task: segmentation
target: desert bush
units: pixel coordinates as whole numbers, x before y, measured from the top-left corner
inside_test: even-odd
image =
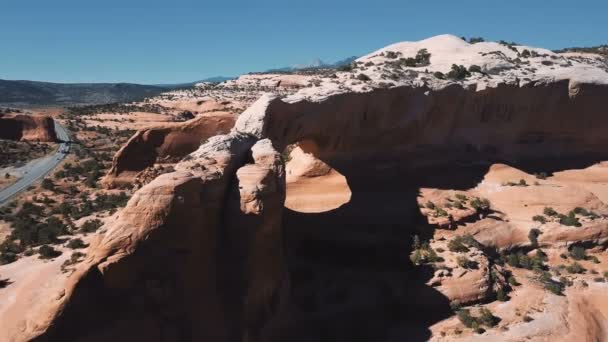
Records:
[[[358,74],[356,78],[361,81],[370,81],[371,79],[366,74],[360,73],[362,74]]]
[[[524,49],[521,53],[521,57],[526,58],[532,57],[531,56],[531,54],[529,50],[528,49]]]
[[[416,59],[414,58],[409,57],[403,60],[403,64],[407,67],[416,67],[417,65]]]
[[[473,37],[469,38],[469,44],[474,44],[482,42],[485,42],[484,38],[480,37]]]
[[[441,72],[438,71],[433,73],[434,77],[438,78],[439,79],[445,79],[445,75]]]
[[[543,211],[544,215],[551,217],[553,216],[557,216],[558,214],[553,208],[549,207],[545,207]]]
[[[485,199],[486,198],[482,199],[478,197],[475,197],[474,199],[470,201],[470,204],[472,208],[479,212],[485,212],[489,210],[490,210],[490,204],[489,200]]]
[[[480,317],[479,319],[482,324],[487,326],[489,327],[493,327],[497,325],[499,321],[498,317],[494,316],[490,310],[486,308],[481,308],[480,311]]]
[[[50,259],[55,258],[63,254],[59,251],[55,250],[52,246],[47,245],[43,245],[39,248],[38,253],[40,254],[39,258],[42,259]]]
[[[467,196],[463,194],[458,194],[460,193],[456,194],[455,193],[455,197],[460,201],[464,202],[468,200]]]
[[[575,260],[584,260],[587,258],[586,251],[583,247],[578,246],[574,246],[569,252],[569,255]]]
[[[545,217],[542,215],[536,215],[532,217],[532,220],[535,221],[540,222],[538,223],[545,224],[547,222]]]
[[[103,224],[101,220],[97,219],[92,219],[94,220],[88,220],[84,222],[80,230],[83,232],[87,233],[91,233],[97,231]]]
[[[392,51],[386,51],[384,54],[385,57],[389,59],[397,59],[400,54],[400,53]]]
[[[574,211],[570,211],[567,215],[560,214],[559,217],[558,215],[560,224],[567,226],[581,227],[582,225],[579,221],[579,220],[575,215]]]
[[[55,185],[51,179],[47,178],[44,178],[41,183],[41,187],[46,190],[53,191],[55,190]]]
[[[522,284],[518,283],[515,277],[511,275],[512,276],[509,276],[508,280],[507,280],[510,285],[513,286],[518,286]]]
[[[83,241],[83,240],[79,238],[74,238],[76,239],[72,239],[67,243],[66,247],[70,248],[71,249],[79,249],[87,247],[87,246]]]
[[[462,324],[466,327],[471,328],[476,321],[476,319],[471,315],[469,310],[467,309],[462,309],[457,312],[457,315]]]
[[[417,66],[426,66],[430,65],[430,59],[431,55],[428,51],[427,49],[419,49],[417,53],[415,59]]]
[[[501,288],[499,288],[496,292],[496,299],[502,302],[505,302],[509,300],[509,298],[505,291]]]
[[[429,200],[429,201],[426,202],[425,207],[429,209],[433,210],[437,207],[436,206],[433,202]]]
[[[574,262],[566,267],[566,269],[569,273],[574,274],[580,274],[585,273],[586,269],[580,264],[578,262]]]
[[[461,236],[457,236],[448,242],[448,249],[453,252],[462,253],[469,251],[469,247],[473,247],[481,249],[483,246],[469,234],[466,234]]]
[[[476,65],[471,65],[468,70],[471,73],[482,73],[482,70],[480,66]]]
[[[458,265],[459,266],[466,269],[475,269],[478,267],[478,263],[472,260],[471,260],[464,256],[458,256],[456,260]]]
[[[455,80],[462,80],[469,76],[470,76],[470,72],[463,65],[459,65],[453,64],[451,68],[451,71],[447,74],[447,78]]]

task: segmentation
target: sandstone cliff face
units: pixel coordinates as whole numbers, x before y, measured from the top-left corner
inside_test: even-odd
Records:
[[[226,134],[234,124],[234,115],[223,112],[208,114],[184,123],[167,125],[162,127],[140,130],[123,146],[115,156],[110,170],[104,180],[106,186],[113,187],[131,184],[137,174],[158,162],[176,162],[198,148],[207,138],[220,134]]]
[[[18,141],[57,142],[57,138],[53,118],[46,116],[39,116],[16,114],[3,114],[5,115],[0,114],[0,139],[14,140]]]
[[[174,172],[164,174],[139,190],[90,249],[92,253],[70,278],[62,294],[50,297],[47,310],[4,333],[8,340],[101,340],[116,339],[240,341],[268,341],[287,325],[287,301],[300,302],[309,310],[302,321],[314,322],[315,329],[281,340],[313,339],[326,335],[338,340],[374,337],[357,335],[369,325],[385,331],[392,322],[387,313],[399,303],[397,318],[426,319],[422,301],[433,302],[425,308],[436,319],[442,318],[437,307],[446,307],[450,299],[472,302],[484,300],[493,284],[489,274],[496,269],[486,258],[479,258],[480,269],[434,280],[439,290],[426,287],[408,292],[408,276],[401,256],[411,240],[412,222],[420,222],[416,198],[422,186],[444,186],[445,176],[425,172],[430,166],[451,173],[447,165],[485,161],[524,161],[537,158],[606,157],[608,117],[605,104],[608,86],[600,83],[577,83],[566,80],[553,82],[501,83],[495,87],[479,87],[454,83],[440,88],[422,84],[329,95],[322,87],[316,97],[306,96],[315,89],[304,89],[299,96],[282,99],[267,93],[242,114],[229,134],[212,137],[196,150],[189,134],[187,148],[174,146],[168,136],[182,134],[167,128],[139,132],[116,157],[111,177],[141,170],[159,158],[189,155],[176,165]],[[298,176],[321,177],[335,171],[344,177],[351,194],[348,203],[311,213],[285,209],[286,188],[285,163],[280,154],[289,144],[300,143],[315,165],[308,169],[301,167]],[[286,250],[293,247],[289,252],[309,255],[312,265],[297,264]],[[322,276],[307,276],[295,269],[323,267]],[[605,240],[604,233],[591,229],[580,232],[589,239]],[[541,236],[540,243],[569,240],[558,234]],[[413,324],[404,336],[428,336]],[[473,188],[480,179],[471,178],[458,187]],[[295,247],[284,243],[297,240],[302,243]],[[333,333],[334,322],[342,331]],[[466,284],[460,293],[453,289]]]

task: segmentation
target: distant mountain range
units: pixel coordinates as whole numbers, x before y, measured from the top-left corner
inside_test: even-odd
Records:
[[[318,58],[306,64],[300,64],[289,67],[278,68],[274,69],[271,69],[264,71],[269,73],[274,72],[289,72],[294,71],[311,69],[330,68],[337,68],[341,66],[347,65],[351,63],[359,57],[352,56],[339,61],[332,63],[326,63],[319,59]]]
[[[147,85],[128,83],[57,83],[21,80],[0,80],[0,106],[16,107],[29,106],[69,106],[85,104],[103,104],[121,102],[131,102],[154,96],[164,92],[181,88],[188,88],[197,83],[204,82],[219,83],[236,77],[215,76],[194,82],[175,84],[167,84]],[[350,63],[357,58],[353,56],[333,63],[326,63],[317,58],[310,63],[268,70],[264,72],[289,72],[325,68],[336,68]]]
[[[154,96],[171,89],[170,87],[124,83],[76,83],[70,84],[17,80],[0,80],[0,104],[7,106],[18,106],[41,105],[62,106],[84,104],[100,104],[118,102],[127,102],[139,100],[150,96]]]

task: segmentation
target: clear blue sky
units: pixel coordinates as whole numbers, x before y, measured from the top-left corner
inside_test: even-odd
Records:
[[[493,40],[501,39],[550,48],[608,44],[608,0],[494,0],[447,0],[327,1],[224,0],[204,1],[162,0],[0,0],[0,78],[40,80],[62,82],[106,82],[173,83],[191,81],[218,75],[227,76],[308,62],[317,57],[330,62],[353,55],[361,55],[397,41],[416,40],[439,34],[450,33],[461,36],[481,36]]]

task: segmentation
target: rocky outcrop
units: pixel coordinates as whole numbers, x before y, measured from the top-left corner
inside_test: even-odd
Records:
[[[103,181],[106,186],[111,187],[130,185],[139,173],[158,162],[176,162],[195,150],[210,137],[220,134],[224,134],[230,131],[234,124],[234,115],[222,112],[218,112],[201,116],[193,120],[182,123],[165,125],[161,127],[139,130],[115,155],[111,168]]]
[[[55,130],[54,121],[51,117],[34,115],[14,114],[0,114],[0,139],[20,141],[45,142],[56,142],[57,138]]]
[[[608,86],[597,82],[575,83],[566,80],[551,82],[500,82],[494,87],[480,87],[454,82],[438,88],[421,83],[356,91],[310,87],[287,99],[265,94],[239,117],[230,134],[214,136],[192,153],[199,141],[230,124],[225,118],[201,117],[198,128],[180,125],[138,132],[117,155],[107,184],[117,184],[120,176],[140,171],[161,159],[185,156],[175,167],[175,171],[160,176],[136,192],[124,210],[120,211],[90,249],[90,256],[69,279],[64,292],[49,296],[48,310],[4,333],[7,339],[22,340],[37,336],[39,340],[124,340],[265,341],[283,326],[290,281],[303,276],[288,278],[289,264],[283,237],[306,231],[313,241],[310,254],[328,263],[345,264],[370,273],[376,259],[362,257],[358,252],[367,246],[374,258],[392,257],[393,247],[407,251],[407,242],[396,238],[410,237],[416,217],[418,188],[442,183],[441,175],[426,173],[426,166],[441,167],[444,173],[452,172],[446,165],[479,161],[520,160],[555,157],[606,157],[608,117],[604,101]],[[299,176],[323,176],[334,170],[344,177],[352,194],[349,202],[323,213],[304,214],[285,210],[286,187],[285,166],[280,154],[288,145],[304,141],[314,147],[306,149],[315,165],[311,168],[302,167]],[[490,279],[495,268],[481,257],[478,271],[467,271],[437,280],[441,291],[425,289],[418,302],[434,296],[442,303],[450,299],[474,302],[486,298],[494,284]],[[320,336],[352,336],[358,318],[339,321],[348,333],[323,335],[323,329],[334,329],[324,322],[352,310],[366,317],[395,308],[390,292],[372,282],[377,279],[365,279],[383,301],[339,304],[340,308],[316,312]],[[405,263],[394,259],[398,266],[385,270],[396,289],[406,283]],[[345,257],[332,246],[339,245],[354,252]],[[336,302],[349,296],[338,292]],[[471,188],[474,184],[465,183],[458,186]],[[188,143],[176,144],[181,138]],[[403,304],[397,311],[409,308]]]
[[[185,161],[176,172],[162,175],[136,193],[125,208],[105,227],[105,231],[90,247],[90,256],[69,279],[64,290],[51,299],[34,324],[23,323],[2,335],[9,340],[25,340],[35,336],[41,341],[70,340],[137,340],[143,338],[153,341],[181,340],[210,341],[259,341],[284,306],[288,284],[281,227],[281,209],[285,194],[283,167],[278,154],[267,139],[257,142],[246,135],[215,136],[192,155],[196,163]],[[248,156],[252,157],[253,163],[247,163]]]

